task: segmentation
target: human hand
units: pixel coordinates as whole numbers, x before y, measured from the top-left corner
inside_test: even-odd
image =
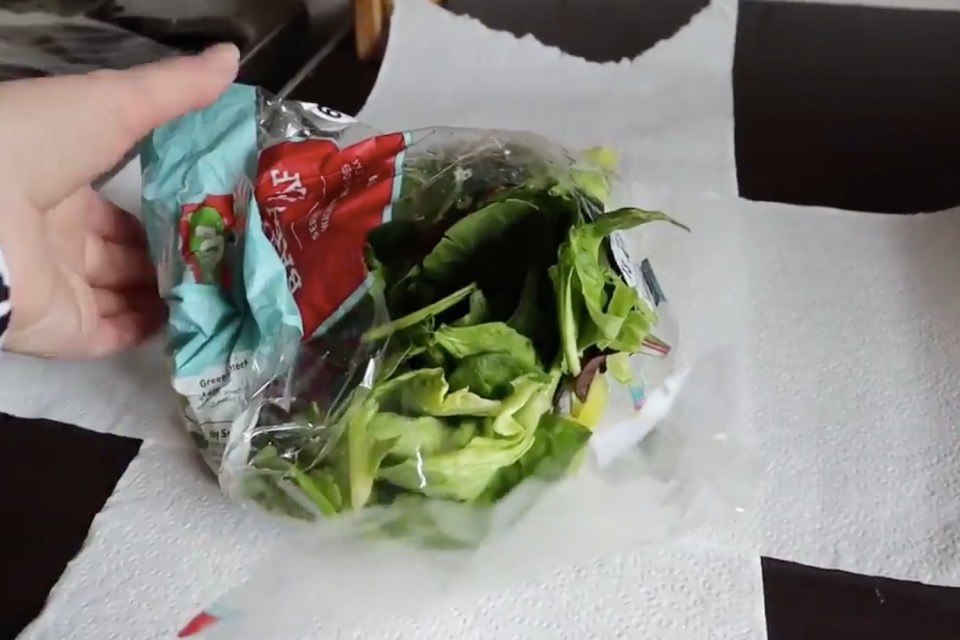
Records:
[[[12,316],[4,342],[5,350],[44,357],[85,358],[107,355],[142,342],[161,326],[165,314],[141,226],[133,216],[101,198],[89,184],[120,161],[125,153],[154,127],[215,100],[237,76],[238,52],[232,45],[219,45],[198,56],[177,58],[123,71],[102,71],[81,75],[16,81],[0,84],[0,250],[8,266]]]

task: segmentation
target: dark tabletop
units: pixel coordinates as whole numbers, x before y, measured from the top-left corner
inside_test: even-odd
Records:
[[[741,0],[733,77],[737,167],[741,196],[751,199],[889,213],[914,213],[960,205],[960,12],[912,11]],[[91,521],[138,450],[139,442],[51,423],[4,417],[0,429],[0,450],[33,454],[7,456],[0,468],[0,507],[19,524],[1,536],[0,637],[11,637],[37,613],[68,560],[79,550]],[[960,595],[956,590],[855,575],[764,559],[765,609],[770,640],[849,638],[853,640],[942,640],[960,638]],[[471,14],[491,26],[519,34],[532,33],[542,41],[597,62],[636,56],[683,26],[708,0],[449,0],[451,11]],[[377,64],[356,61],[351,37],[337,41],[336,23],[322,31],[332,47],[328,55],[310,65],[291,95],[355,114],[362,105],[378,74]],[[250,59],[243,74],[277,92],[293,73],[274,74],[265,58]],[[70,460],[101,460],[101,464],[63,471]],[[57,461],[49,466],[37,465],[36,460]]]

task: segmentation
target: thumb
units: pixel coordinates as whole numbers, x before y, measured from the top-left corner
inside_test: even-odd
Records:
[[[238,70],[239,53],[235,45],[226,44],[215,46],[196,56],[174,58],[121,71],[105,70],[86,74],[15,81],[0,85],[0,175],[0,179],[12,186],[38,208],[47,209],[110,168],[151,129],[191,110],[203,107],[214,101],[234,79]]]

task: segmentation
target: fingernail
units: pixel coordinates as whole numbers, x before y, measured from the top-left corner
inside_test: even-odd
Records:
[[[201,57],[206,61],[215,66],[226,69],[235,69],[239,63],[240,53],[238,47],[232,43],[221,43],[212,46],[203,51]]]

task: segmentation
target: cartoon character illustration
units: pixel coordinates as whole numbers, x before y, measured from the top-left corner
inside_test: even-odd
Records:
[[[209,196],[199,204],[185,206],[182,211],[180,228],[181,238],[181,252],[185,263],[199,284],[214,284],[229,287],[230,279],[228,253],[229,249],[238,242],[237,233],[237,221],[234,214],[232,196]]]

